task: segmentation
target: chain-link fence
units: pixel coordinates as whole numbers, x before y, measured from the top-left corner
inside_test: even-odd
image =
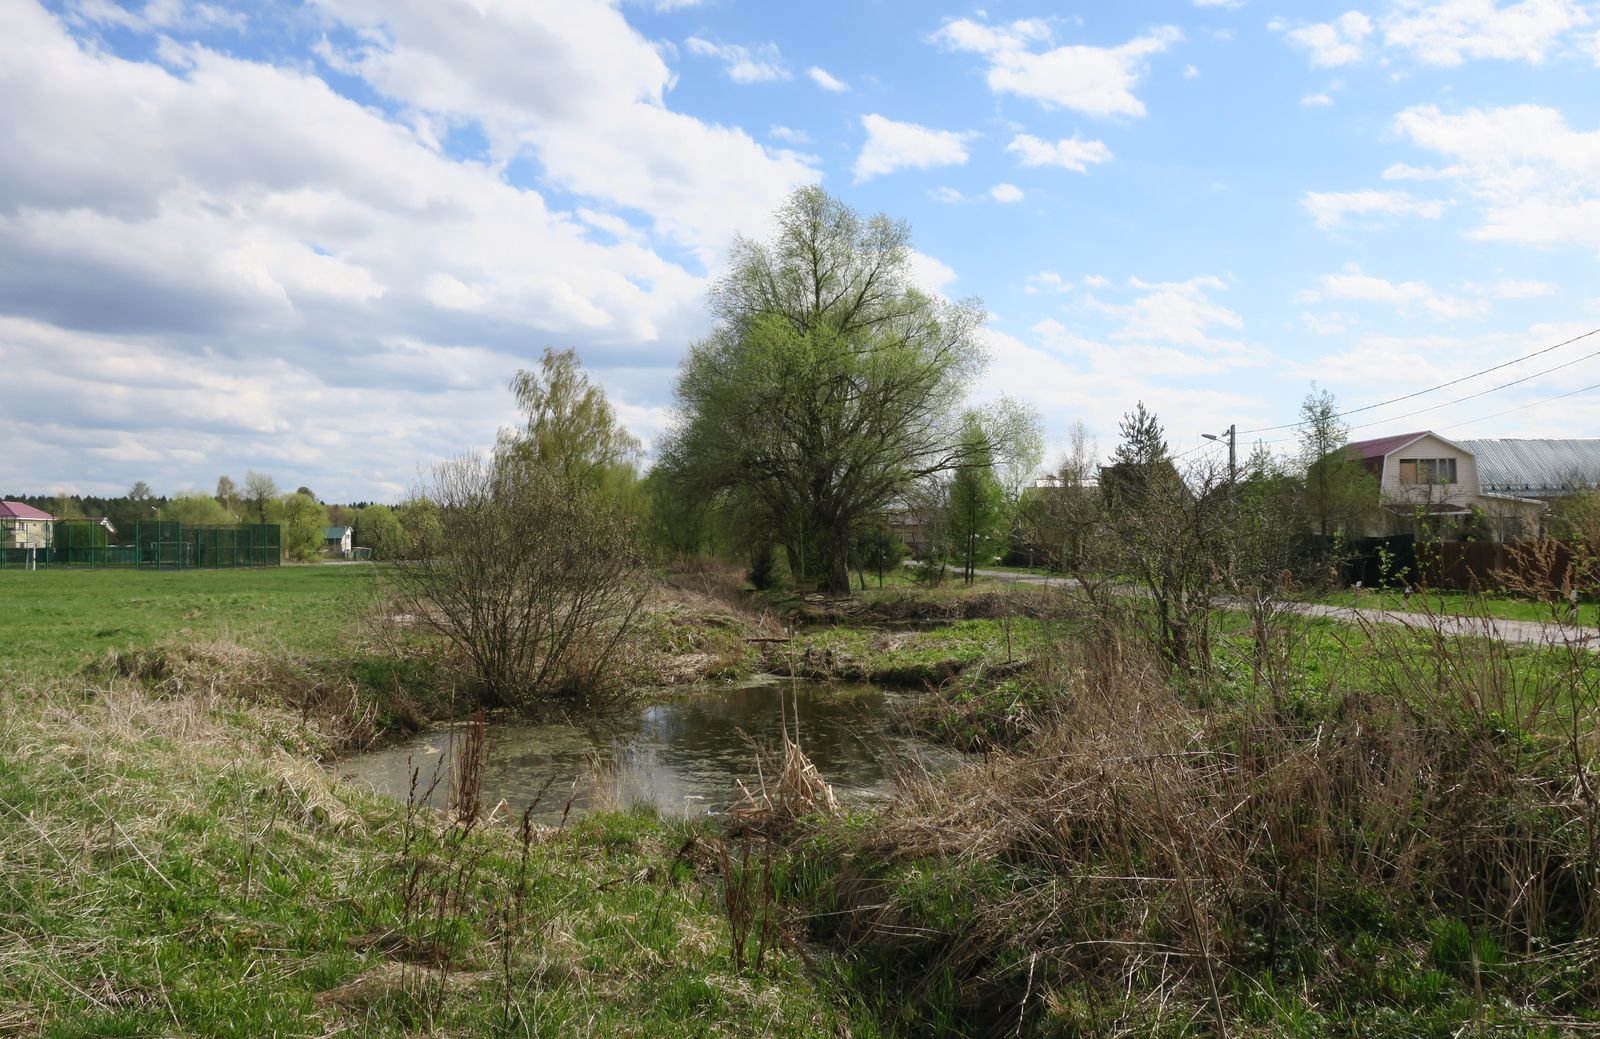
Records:
[[[11,547],[0,548],[0,568],[115,568],[163,570],[210,569],[274,566],[281,564],[281,535],[277,524],[249,524],[229,526],[192,526],[173,521],[141,521],[134,523],[131,536],[114,544],[104,525],[93,521],[52,521],[48,546],[27,548]]]

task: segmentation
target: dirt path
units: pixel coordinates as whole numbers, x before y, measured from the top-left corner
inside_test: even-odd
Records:
[[[1493,618],[1467,617],[1407,612],[1384,609],[1362,609],[1313,603],[1291,603],[1290,608],[1303,615],[1356,623],[1364,622],[1398,625],[1421,630],[1441,630],[1444,634],[1496,639],[1503,642],[1519,644],[1578,647],[1600,652],[1600,629],[1584,626]],[[1049,577],[992,570],[976,569],[975,574],[1016,583],[1066,586],[1075,584],[1075,578]]]

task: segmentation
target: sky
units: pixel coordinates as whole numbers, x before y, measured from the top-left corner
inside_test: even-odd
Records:
[[[1116,444],[1118,419],[1141,400],[1162,419],[1174,452],[1220,452],[1200,434],[1238,428],[1241,454],[1256,440],[1290,452],[1299,405],[1315,382],[1348,408],[1355,438],[1430,428],[1452,438],[1600,436],[1600,334],[1399,404],[1368,408],[1547,348],[1600,326],[1600,0],[1180,0],[1095,3],[700,0],[124,0],[0,0],[0,469],[0,492],[113,494],[140,478],[167,495],[257,470],[333,501],[400,500],[431,462],[487,445],[516,415],[507,380],[550,348],[572,347],[647,445],[669,426],[677,361],[711,326],[705,298],[735,236],[766,237],[773,212],[796,185],[817,183],[863,213],[883,212],[912,226],[916,280],[931,293],[984,301],[989,367],[973,402],[1011,396],[1041,410],[1054,453],[1079,421],[1104,454]]]

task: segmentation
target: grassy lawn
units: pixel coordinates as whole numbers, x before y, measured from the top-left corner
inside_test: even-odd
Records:
[[[524,845],[514,823],[465,829],[439,813],[415,813],[334,780],[309,758],[316,738],[294,716],[205,694],[163,698],[125,685],[8,694],[0,730],[0,1034],[22,1036],[309,1036],[526,1035],[826,1036],[842,1031],[787,950],[770,950],[760,972],[736,968],[715,881],[714,833],[641,815],[594,815],[558,831],[538,828]]]
[[[1450,591],[1414,591],[1408,599],[1398,590],[1364,590],[1344,589],[1319,598],[1319,602],[1337,606],[1419,613],[1431,613],[1465,616],[1486,616],[1501,619],[1550,623],[1556,619],[1549,604],[1513,597]],[[1580,623],[1591,625],[1599,623],[1596,604],[1582,603],[1580,607]],[[1561,609],[1561,619],[1567,619],[1564,605]]]
[[[873,1034],[871,1022],[846,1023],[787,947],[768,948],[759,971],[734,957],[715,831],[644,814],[596,813],[559,829],[518,832],[516,805],[501,809],[497,821],[466,828],[440,812],[412,811],[336,778],[317,763],[334,741],[318,717],[277,703],[274,690],[229,672],[234,655],[183,657],[189,644],[242,642],[278,660],[340,661],[374,573],[360,567],[299,567],[251,571],[170,573],[45,571],[0,573],[8,627],[0,651],[0,960],[0,1036],[634,1035],[811,1037]],[[190,670],[135,680],[83,670],[110,648],[147,650]]]
[[[353,613],[362,607],[372,586],[373,568],[356,566],[293,566],[243,570],[162,572],[119,570],[0,570],[0,603],[4,604],[5,639],[0,639],[0,673],[66,676],[111,649],[143,648],[165,640],[223,636],[259,649],[281,645],[296,653],[319,656],[335,652]]]

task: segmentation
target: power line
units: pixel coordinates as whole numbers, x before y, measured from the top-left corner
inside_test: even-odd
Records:
[[[1335,418],[1342,418],[1372,410],[1411,399],[1476,378],[1573,344],[1589,337],[1600,333],[1599,327],[1567,340],[1479,371],[1421,390],[1384,401],[1339,413]],[[1301,423],[1296,422],[1279,425],[1239,431],[1239,436],[1264,432],[1269,432],[1298,427]],[[1577,360],[1583,360],[1597,355],[1591,354]],[[1517,384],[1513,382],[1497,388],[1502,388]],[[1546,374],[1559,368],[1553,368],[1542,374]],[[1411,416],[1398,416],[1399,419]],[[1436,407],[1444,407],[1449,405],[1439,405]],[[1375,422],[1366,425],[1379,424]],[[1468,397],[1460,400],[1472,399]]]
[[[1484,390],[1445,402],[1400,415],[1391,416],[1348,427],[1352,431],[1385,424],[1403,419],[1414,417],[1488,395],[1501,390],[1516,386],[1552,373],[1600,356],[1600,349],[1561,364]],[[1300,423],[1285,425],[1258,430],[1254,430],[1249,432],[1263,432],[1275,429],[1294,428],[1302,424]],[[1291,442],[1297,438],[1290,437],[1264,442],[1270,445]],[[1344,413],[1336,417],[1343,417],[1343,415],[1353,414],[1359,411],[1370,410],[1371,407],[1377,407],[1382,405],[1372,405],[1367,408],[1357,409],[1351,412]],[[1394,400],[1401,400],[1408,399],[1418,394],[1411,394]],[[1580,336],[1573,340],[1569,340],[1567,344],[1559,345],[1567,345],[1584,337]],[[1585,335],[1591,335],[1596,333],[1592,332]],[[1594,331],[1600,333],[1600,328]],[[1393,403],[1393,400],[1385,403]],[[1458,382],[1465,380],[1454,380]],[[1448,386],[1454,383],[1447,383]]]
[[[1529,408],[1563,399],[1583,393],[1600,389],[1600,382],[1592,385],[1536,401],[1523,404],[1489,415],[1482,416],[1469,420],[1450,424],[1440,428],[1447,429],[1452,429],[1499,417]]]

